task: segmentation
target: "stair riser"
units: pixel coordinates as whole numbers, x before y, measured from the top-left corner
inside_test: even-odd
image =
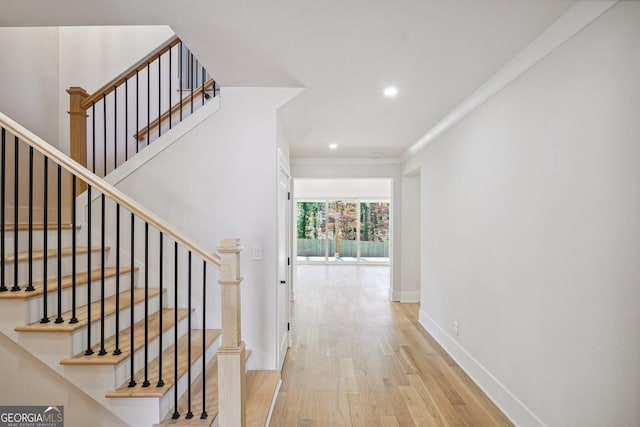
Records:
[[[28,261],[18,262],[18,284],[21,288],[25,288],[28,284],[29,274],[29,265]],[[38,282],[43,280],[44,272],[44,259],[32,260],[32,278],[33,282]],[[57,278],[57,270],[58,257],[49,257],[47,260],[47,279]],[[87,270],[88,264],[88,253],[78,254],[76,258],[76,272],[82,272]],[[61,266],[62,276],[71,274],[72,270],[72,256],[63,256],[61,260]],[[5,265],[5,279],[8,287],[13,286],[14,280],[14,263],[10,262]],[[91,269],[101,268],[101,252],[91,252]],[[108,264],[108,250],[105,257],[106,266],[112,266]]]
[[[17,341],[29,351],[38,357],[50,367],[58,372],[62,371],[61,360],[70,358],[86,350],[87,346],[87,326],[72,332],[47,332],[33,331],[17,333]],[[115,315],[106,316],[105,331],[106,338],[115,333]],[[100,341],[100,322],[92,322],[92,340],[93,346]],[[120,328],[124,329],[129,326],[129,307],[121,311],[120,318]],[[144,301],[135,305],[135,321],[141,320],[144,316]],[[158,297],[150,298],[150,313],[158,309]]]
[[[77,354],[85,350],[90,347],[87,343],[87,326],[73,333],[71,339],[71,355],[66,357],[67,358]],[[101,321],[95,321],[91,323],[91,346],[99,344],[101,335]],[[115,334],[115,314],[105,317],[105,339]],[[130,306],[120,311],[120,316],[119,321],[121,330],[130,327]],[[144,300],[134,306],[134,323],[144,319]],[[149,306],[148,311],[150,315],[159,309],[159,297],[149,297]],[[113,349],[107,349],[107,351],[113,351]]]
[[[105,393],[111,390],[114,390],[130,380],[130,359],[128,358],[117,365],[64,365],[65,377],[100,401],[104,399],[108,400],[118,400],[105,398]],[[144,348],[142,348],[135,353],[135,363],[134,368],[136,372],[143,367],[144,359]],[[153,360],[158,354],[158,337],[149,341],[149,360]],[[163,351],[173,344],[173,328],[163,334]],[[179,337],[186,333],[187,327],[186,319],[178,322]],[[162,373],[165,378],[172,376],[172,372]]]
[[[33,230],[32,244],[34,250],[41,250],[44,246],[44,230]],[[28,250],[29,245],[29,236],[28,231],[18,231],[18,250],[19,252]],[[13,247],[15,239],[15,235],[13,231],[5,233],[5,254],[13,254]],[[47,230],[47,244],[50,250],[57,247],[57,230]],[[72,243],[72,234],[71,230],[62,230],[61,235],[62,247],[71,247]]]
[[[121,418],[131,425],[146,425],[149,423],[158,423],[168,415],[174,411],[174,387],[171,387],[165,395],[159,398],[125,398],[111,399],[110,408],[117,412]],[[192,384],[198,378],[202,370],[202,356],[193,361],[191,372]],[[178,390],[179,400],[187,392],[187,372],[178,381]],[[217,339],[208,349],[205,356],[207,365],[214,358],[219,344]],[[199,418],[200,413],[194,413],[194,417]],[[196,390],[192,388],[194,395]],[[184,417],[185,413],[180,415]]]
[[[44,296],[42,295],[27,300],[25,319],[25,324],[30,324],[39,321],[44,315],[43,309],[44,305]],[[58,305],[57,298],[57,286],[48,289],[47,301],[48,307],[48,314],[51,320],[57,315],[57,309]],[[88,288],[86,284],[76,286],[76,307],[86,305]],[[72,310],[72,289],[71,287],[62,290],[62,313]],[[105,296],[108,297],[116,294],[116,276],[105,279]],[[100,279],[92,281],[92,301],[99,301],[101,293]],[[120,292],[130,289],[131,275],[128,273],[120,276]],[[134,277],[134,284],[138,280]]]
[[[130,359],[128,359],[115,367],[115,371],[112,377],[115,381],[113,385],[113,390],[119,387],[124,383],[130,380]],[[148,361],[151,361],[159,355],[159,339],[157,337],[149,341],[148,350]],[[134,353],[134,371],[136,372],[144,367],[144,347]],[[163,351],[173,344],[174,331],[173,327],[163,333]],[[187,318],[178,321],[178,338],[182,337],[187,331]],[[163,372],[163,377],[168,378],[173,376],[173,372]]]
[[[117,388],[130,380],[130,358],[117,365],[69,365],[63,366],[64,376],[73,383],[108,408],[115,409],[127,408],[125,411],[132,420],[148,420],[149,414],[160,414],[158,403],[159,398],[105,398],[105,391]],[[163,351],[173,344],[174,329],[172,327],[163,334]],[[134,368],[136,372],[143,367],[144,359],[144,347],[135,353]],[[158,354],[158,337],[149,341],[149,361],[153,360]],[[187,318],[178,321],[178,336],[182,337],[187,331]],[[162,373],[165,379],[172,378],[173,371]],[[209,351],[214,355],[217,347],[217,340]],[[156,387],[156,378],[151,378],[152,383],[151,387]],[[147,425],[142,423],[129,423],[133,425]]]

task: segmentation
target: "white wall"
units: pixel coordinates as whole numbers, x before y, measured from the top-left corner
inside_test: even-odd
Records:
[[[420,175],[419,170],[402,176],[402,214],[400,225],[402,255],[401,282],[401,289],[397,290],[394,299],[403,302],[416,302],[420,301],[420,239],[421,234],[420,227]]]
[[[54,146],[58,146],[58,123],[57,114],[59,93],[58,88],[58,28],[0,28],[0,54],[2,58],[0,62],[0,110]]]
[[[640,299],[640,117],[640,2],[619,2],[407,162],[405,171],[421,166],[422,283],[420,320],[519,426],[640,426],[640,311],[637,306]],[[452,334],[453,321],[460,322],[459,337]]]
[[[243,331],[243,338],[253,351],[251,365],[259,369],[276,369],[276,263],[277,259],[276,208],[278,154],[276,136],[276,109],[298,93],[299,89],[269,88],[222,88],[220,110],[117,185],[120,189],[197,241],[214,251],[222,238],[239,238],[245,249],[241,256]],[[250,249],[255,245],[262,246],[262,260],[252,260]]]
[[[56,28],[0,28],[0,111],[41,137],[54,146],[58,146],[58,123],[57,119],[58,97],[58,32]],[[28,222],[28,150],[25,144],[20,143],[20,151],[18,204],[19,222]],[[6,134],[7,148],[7,216],[8,222],[13,222],[14,199],[13,195],[14,169],[13,165],[14,139],[12,135]],[[43,172],[42,159],[37,153],[34,157],[34,221],[43,221],[43,199],[42,192]],[[55,202],[56,192],[55,170],[50,163],[49,185],[51,202]],[[55,203],[50,203],[49,218],[55,218]]]
[[[5,335],[0,333],[0,359],[3,365],[0,375],[2,386],[4,390],[2,394],[2,405],[56,405],[64,407],[64,425],[68,427],[101,426],[109,427],[126,426],[124,422],[95,401],[89,396],[52,370],[30,353],[18,345]]]
[[[400,201],[402,196],[400,165],[393,161],[372,159],[292,159],[292,177],[296,180],[300,178],[392,178],[391,220],[392,228],[391,232],[392,240],[392,245],[390,249],[391,261],[391,284],[390,295],[393,299],[394,291],[402,291],[401,274],[402,263],[400,228],[396,218],[401,218],[401,205]],[[296,195],[296,190],[294,184],[294,198]]]

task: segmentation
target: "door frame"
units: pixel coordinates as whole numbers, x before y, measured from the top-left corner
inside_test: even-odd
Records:
[[[278,169],[277,218],[277,225],[278,257],[279,259],[281,226],[280,223],[281,215],[285,215],[284,227],[285,237],[285,257],[287,260],[285,283],[286,287],[286,302],[285,307],[281,307],[280,300],[280,289],[284,285],[280,282],[284,279],[280,277],[280,265],[277,266],[276,301],[276,347],[277,357],[276,359],[277,369],[282,369],[288,348],[292,345],[291,320],[290,306],[292,282],[292,261],[291,246],[292,228],[291,224],[292,212],[292,179],[290,174],[285,165],[280,163]],[[281,355],[281,345],[283,340],[280,334],[281,327],[280,320],[281,310],[285,310],[285,315],[288,329],[286,333],[287,349]],[[286,202],[286,208],[281,213],[281,193],[280,189],[281,181],[281,175],[283,175],[287,183],[286,191],[287,195]]]

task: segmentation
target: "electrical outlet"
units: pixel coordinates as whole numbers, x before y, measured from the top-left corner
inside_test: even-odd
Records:
[[[456,321],[454,321],[453,324],[453,331],[455,335],[455,336],[459,336],[459,323]]]

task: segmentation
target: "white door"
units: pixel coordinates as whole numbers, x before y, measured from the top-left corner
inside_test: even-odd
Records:
[[[277,296],[277,316],[278,320],[277,324],[278,338],[278,367],[282,368],[288,348],[290,344],[290,317],[289,319],[290,297],[289,286],[290,242],[289,235],[291,226],[290,217],[291,212],[290,205],[290,176],[286,171],[281,168],[279,172],[278,207],[278,273]]]

